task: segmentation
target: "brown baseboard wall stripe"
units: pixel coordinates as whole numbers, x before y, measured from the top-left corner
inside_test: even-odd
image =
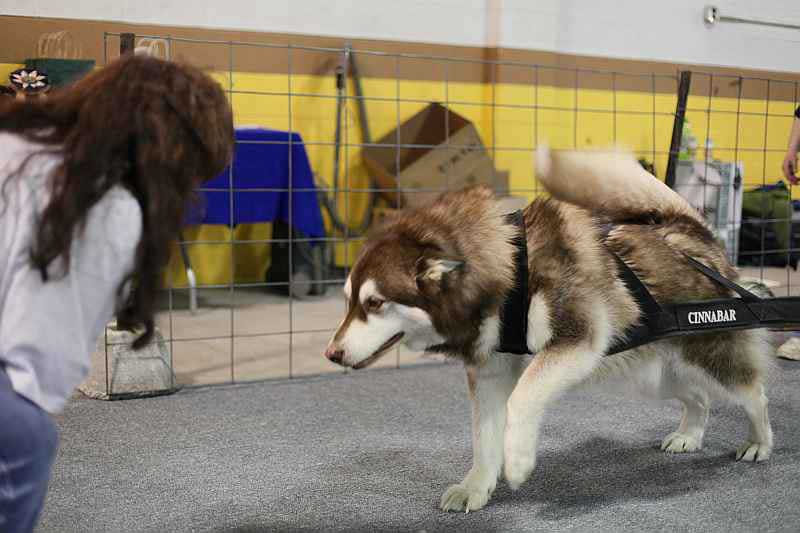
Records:
[[[409,80],[486,83],[493,79],[499,83],[548,85],[567,88],[619,90],[675,95],[679,70],[693,70],[692,95],[701,96],[740,97],[795,102],[799,91],[800,74],[661,62],[596,57],[540,51],[444,45],[413,42],[355,39],[292,34],[135,24],[107,21],[94,21],[0,15],[0,63],[20,63],[35,54],[37,39],[43,33],[68,30],[83,47],[84,55],[100,64],[118,55],[120,33],[131,32],[140,35],[172,37],[173,57],[185,59],[206,68],[228,70],[233,56],[233,71],[288,74],[304,75],[332,75],[341,58],[337,50],[349,43],[359,55],[359,67],[363,77]]]

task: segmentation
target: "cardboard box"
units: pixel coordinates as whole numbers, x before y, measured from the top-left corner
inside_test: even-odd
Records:
[[[508,175],[497,171],[475,127],[470,121],[437,103],[432,103],[372,145],[363,149],[362,156],[367,168],[382,190],[381,194],[392,206],[413,207],[426,204],[444,191],[482,183],[490,185],[501,195],[508,190]]]
[[[523,197],[511,195],[498,195],[497,200],[500,207],[500,211],[504,214],[525,209],[529,203],[528,199]],[[374,209],[372,223],[373,227],[378,226],[388,221],[389,218],[394,216],[402,211],[399,209],[388,207],[379,206]]]

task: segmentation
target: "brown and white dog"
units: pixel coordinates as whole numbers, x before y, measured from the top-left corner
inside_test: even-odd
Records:
[[[507,223],[490,189],[478,187],[445,194],[426,208],[401,212],[368,238],[344,287],[349,309],[324,354],[332,361],[356,369],[367,367],[396,344],[442,352],[464,361],[473,417],[473,466],[462,481],[446,490],[440,503],[443,510],[478,510],[487,503],[502,472],[512,489],[518,488],[534,470],[539,426],[547,404],[575,385],[616,379],[658,399],[678,398],[685,406],[678,430],[665,437],[661,448],[670,453],[692,452],[701,448],[712,397],[742,405],[749,419],[749,437],[737,451],[736,460],[763,461],[771,455],[772,437],[763,385],[770,358],[763,329],[699,334],[660,341],[604,358],[605,351],[641,317],[637,304],[622,280],[611,249],[631,267],[661,304],[733,296],[691,267],[681,255],[683,251],[735,281],[738,275],[701,217],[684,199],[642,169],[631,155],[621,152],[551,152],[545,148],[537,153],[537,177],[553,198],[535,200],[524,210],[529,264],[528,348],[537,355],[531,358],[497,353],[502,304],[513,284],[515,227]],[[610,223],[613,228],[606,236],[600,226]]]

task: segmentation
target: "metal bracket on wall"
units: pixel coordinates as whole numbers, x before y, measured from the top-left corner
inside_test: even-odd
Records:
[[[764,26],[800,30],[800,25],[753,19],[722,15],[718,7],[711,5],[704,7],[703,19],[708,27],[714,26],[718,22],[726,22]]]

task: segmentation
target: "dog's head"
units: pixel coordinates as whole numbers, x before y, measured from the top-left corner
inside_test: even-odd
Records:
[[[409,250],[404,250],[403,243],[392,240],[383,240],[370,246],[370,250],[359,259],[347,281],[344,290],[347,306],[346,316],[338,328],[326,351],[326,357],[337,363],[357,369],[366,367],[401,341],[410,348],[418,350],[443,342],[443,336],[436,331],[433,318],[435,293],[457,285],[464,261],[440,250],[421,250],[413,244]]]
[[[474,341],[482,318],[482,309],[497,303],[495,298],[486,296],[487,292],[497,293],[496,278],[511,279],[503,260],[492,256],[494,247],[487,239],[499,240],[506,247],[507,235],[492,228],[477,229],[475,224],[502,225],[499,218],[489,219],[494,202],[492,193],[482,187],[445,195],[427,209],[404,212],[392,218],[368,238],[355,263],[344,287],[347,309],[345,316],[326,349],[325,356],[333,362],[357,369],[368,366],[401,342],[413,350],[422,350],[436,346],[464,346]]]

